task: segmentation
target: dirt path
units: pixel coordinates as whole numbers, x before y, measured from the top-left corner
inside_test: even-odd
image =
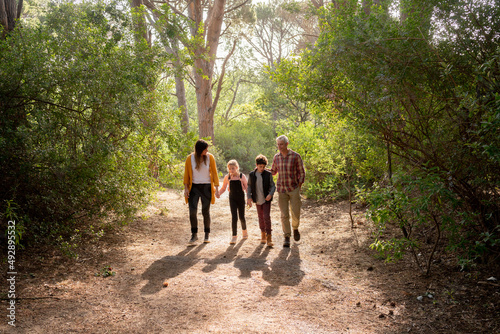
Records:
[[[279,212],[275,202],[272,208],[275,248],[260,245],[256,211],[254,207],[246,212],[250,239],[230,245],[230,215],[227,198],[220,199],[211,209],[212,221],[211,243],[188,247],[189,227],[187,208],[179,192],[166,191],[159,194],[159,201],[149,208],[149,217],[138,220],[117,233],[107,236],[104,244],[89,246],[77,260],[32,254],[19,260],[19,275],[17,285],[16,328],[9,327],[5,316],[0,324],[0,332],[16,333],[350,333],[494,333],[500,330],[498,313],[499,285],[480,284],[486,277],[474,277],[443,267],[444,272],[429,278],[422,278],[406,263],[388,264],[375,258],[368,248],[370,227],[363,222],[351,231],[346,204],[326,205],[305,201],[301,228],[302,240],[293,244],[290,249],[283,249]],[[105,278],[94,274],[109,265],[116,274]],[[418,301],[417,297],[431,291],[435,297]],[[5,311],[8,300],[2,300],[1,307]]]

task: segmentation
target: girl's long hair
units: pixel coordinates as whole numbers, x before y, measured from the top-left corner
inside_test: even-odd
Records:
[[[202,156],[202,152],[206,149],[207,149],[209,145],[205,140],[201,139],[200,139],[196,142],[195,147],[195,160],[196,164],[195,169],[199,170],[200,167],[202,162],[206,164],[207,164],[207,156]]]

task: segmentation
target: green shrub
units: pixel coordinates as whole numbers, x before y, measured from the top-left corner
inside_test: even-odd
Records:
[[[259,154],[264,154],[267,158],[269,162],[268,168],[271,166],[273,157],[276,151],[275,137],[272,127],[266,119],[256,118],[247,118],[234,121],[228,125],[218,129],[216,133],[216,144],[217,148],[220,152],[220,156],[217,160],[218,170],[224,174],[228,173],[226,165],[229,160],[234,159],[238,161],[241,171],[247,173],[251,171],[255,168],[255,157]]]
[[[25,218],[26,236],[41,242],[54,242],[61,236],[59,243],[69,242],[75,231],[84,231],[89,222],[102,221],[109,219],[123,220],[133,216],[148,200],[155,186],[149,164],[152,151],[150,146],[152,116],[158,112],[150,87],[157,80],[162,58],[151,56],[158,51],[133,41],[128,15],[115,4],[92,3],[53,5],[41,24],[34,28],[26,27],[14,31],[4,40],[0,40],[0,104],[2,108],[2,120],[0,127],[0,201],[11,200],[18,204],[18,215]]]

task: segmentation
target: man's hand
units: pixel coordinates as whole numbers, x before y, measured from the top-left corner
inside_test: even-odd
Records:
[[[271,194],[270,196],[269,194],[265,199],[266,201],[270,201],[272,198]]]

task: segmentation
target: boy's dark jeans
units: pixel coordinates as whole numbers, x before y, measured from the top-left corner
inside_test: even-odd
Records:
[[[266,233],[266,234],[270,235],[272,231],[271,224],[270,209],[271,211],[271,202],[266,201],[264,204],[260,205],[256,204],[259,222],[259,226],[261,231]]]
[[[211,222],[210,215],[210,207],[212,194],[211,193],[211,184],[192,184],[191,190],[190,190],[188,202],[189,206],[189,214],[191,226],[191,233],[198,233],[198,222],[197,215],[199,199],[201,199],[202,207],[202,211],[204,226],[204,233],[210,233],[210,226]]]

